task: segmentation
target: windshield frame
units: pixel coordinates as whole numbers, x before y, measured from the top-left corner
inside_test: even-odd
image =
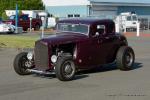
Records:
[[[78,23],[80,24],[72,23],[57,23],[56,27],[56,31],[60,33],[61,32],[65,33],[63,32],[71,33],[69,32],[74,33],[76,33],[83,34],[87,36],[89,36],[90,29],[90,25],[88,24],[84,24],[80,23],[82,24]],[[58,30],[58,25],[61,24],[67,25],[65,24],[72,25],[82,25],[87,26],[88,30],[87,29],[87,33],[81,32],[70,31],[66,31]]]

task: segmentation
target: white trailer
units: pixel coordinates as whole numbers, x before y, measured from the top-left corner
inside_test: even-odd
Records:
[[[36,18],[37,17],[37,13],[35,11],[29,10],[22,10],[22,13],[25,14],[29,15],[30,18]]]
[[[126,30],[132,30],[130,29],[134,30],[132,29],[137,29],[137,26],[139,22],[138,23],[138,18],[136,14],[134,13],[128,12],[124,12],[126,13],[121,13],[120,15],[116,17],[115,21],[116,25],[116,28],[120,28],[115,30],[117,30],[121,31],[126,32]]]

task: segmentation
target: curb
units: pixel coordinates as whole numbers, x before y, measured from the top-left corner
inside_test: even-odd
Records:
[[[126,32],[128,33],[122,33],[127,37],[137,37],[135,32]],[[150,33],[140,33],[140,36],[138,37],[146,37],[150,38]]]

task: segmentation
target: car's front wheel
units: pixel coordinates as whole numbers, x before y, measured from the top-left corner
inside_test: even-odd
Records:
[[[116,61],[117,65],[120,70],[128,70],[132,69],[134,63],[135,57],[134,52],[132,48],[128,46],[124,46],[120,47],[120,48],[117,53]]]
[[[73,79],[75,75],[76,70],[75,65],[73,61],[72,55],[65,53],[67,54],[61,54],[63,55],[59,56],[56,64],[55,70],[57,78],[62,81],[69,81]]]
[[[27,58],[27,52],[23,52],[19,53],[15,58],[14,63],[14,69],[17,74],[22,75],[27,75],[31,73],[27,70],[29,68],[28,64],[29,66],[29,62]]]

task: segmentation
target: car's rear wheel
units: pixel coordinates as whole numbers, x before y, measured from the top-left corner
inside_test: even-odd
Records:
[[[17,74],[21,75],[25,75],[32,74],[27,70],[29,66],[28,65],[29,62],[27,58],[27,52],[23,52],[19,53],[15,58],[14,63],[14,69]]]
[[[68,81],[73,79],[75,75],[76,70],[75,65],[74,63],[71,55],[66,53],[67,54],[63,54],[59,57],[58,58],[56,65],[55,71],[56,73],[57,78],[62,81]]]
[[[120,48],[117,53],[116,61],[117,65],[120,70],[128,70],[132,69],[132,67],[134,63],[135,57],[134,52],[132,48],[128,46],[124,46],[120,47]]]
[[[40,30],[40,25],[38,24],[35,25],[35,29],[36,31]]]
[[[24,28],[23,31],[27,32],[28,30],[28,28]]]

